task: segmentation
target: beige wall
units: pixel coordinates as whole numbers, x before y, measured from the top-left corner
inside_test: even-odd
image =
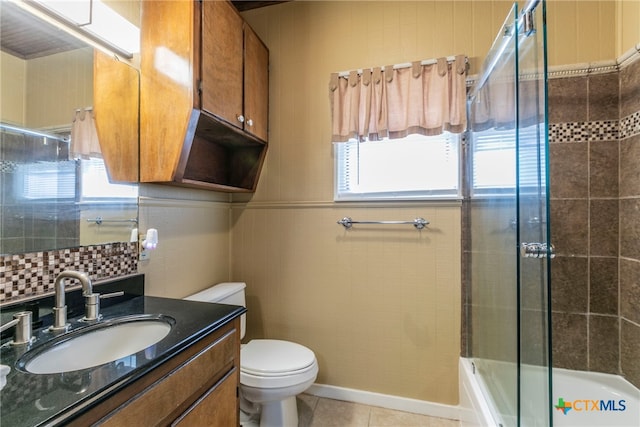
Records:
[[[616,0],[618,7],[618,22],[617,27],[618,39],[616,47],[616,55],[619,57],[635,46],[640,45],[640,0]]]
[[[146,294],[154,296],[181,298],[212,285],[229,279],[229,257],[230,237],[229,226],[230,209],[228,195],[209,191],[195,190],[148,184],[139,184],[139,216],[140,232],[145,234],[148,228],[157,228],[159,236],[159,243],[157,249],[150,252],[150,259],[139,262],[139,272],[145,273]]]
[[[609,61],[618,58],[631,49],[640,44],[640,0],[547,0],[548,34],[549,46],[548,50],[549,66],[603,61]]]
[[[93,49],[86,48],[28,60],[23,60],[2,52],[1,60],[2,72],[0,73],[2,81],[1,92],[1,121],[39,129],[66,127],[70,129],[75,109],[93,105]]]
[[[135,25],[139,26],[141,21],[140,17],[141,13],[141,0],[105,0],[103,2],[117,13]]]
[[[26,126],[40,129],[65,127],[70,128],[74,115],[75,109],[93,105],[93,48],[84,48],[27,61],[26,119]]]
[[[25,104],[26,74],[26,61],[8,54],[4,52],[0,52],[0,62],[1,66],[0,81],[0,121],[16,125],[23,125],[25,120],[26,108]]]
[[[606,60],[610,61],[616,58],[616,28],[617,24],[616,13],[617,0],[603,0],[599,1],[589,0],[548,0],[547,7],[548,61],[550,66],[591,62]]]
[[[269,204],[255,205],[246,208],[239,206],[233,211],[232,279],[248,282],[248,338],[264,337],[290,340],[304,344],[315,352],[320,364],[319,383],[451,404],[457,403],[457,362],[459,353],[460,309],[460,210],[458,205],[397,207],[384,208],[312,203],[303,206]],[[420,232],[409,226],[354,226],[353,230],[347,231],[335,221],[347,215],[363,220],[427,218],[433,225]]]

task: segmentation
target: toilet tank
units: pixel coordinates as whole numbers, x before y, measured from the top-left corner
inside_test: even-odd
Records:
[[[186,300],[214,303],[236,305],[246,307],[245,292],[246,284],[243,282],[225,282],[213,286],[191,295],[184,298]],[[244,338],[246,329],[246,313],[241,316],[241,339]]]

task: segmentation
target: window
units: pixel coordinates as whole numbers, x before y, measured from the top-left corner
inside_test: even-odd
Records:
[[[545,165],[543,143],[544,139],[539,136],[544,134],[544,124],[520,128],[519,133],[519,147],[517,155],[516,148],[516,129],[489,129],[484,131],[471,133],[472,181],[472,189],[473,195],[485,195],[514,194],[517,182],[516,169],[516,155],[520,157],[519,185],[520,193],[529,193],[537,191],[539,187],[544,186],[545,178],[544,169]],[[541,163],[541,170],[538,169],[538,163]]]
[[[59,162],[51,161],[43,161],[45,162],[26,163],[18,165],[15,183],[15,194],[21,195],[20,197],[34,201],[57,200],[67,199],[73,201],[76,194],[76,165],[74,161],[63,161]]]
[[[121,184],[114,184],[110,183],[103,159],[94,158],[88,159],[80,159],[81,180],[80,181],[81,201],[96,201],[100,199],[136,199],[137,202],[138,189],[137,185]]]
[[[93,158],[67,161],[29,163],[18,165],[17,178],[14,182],[16,194],[20,194],[22,198],[35,201],[60,200],[66,199],[72,201],[76,200],[76,189],[79,188],[79,201],[86,202],[93,202],[108,199],[120,199],[124,202],[130,201],[137,202],[137,185],[121,184],[110,184],[103,159]],[[79,163],[79,174],[77,171]]]
[[[401,139],[358,142],[354,140],[334,144],[335,156],[335,186],[334,201],[370,200],[402,200],[449,199],[460,197],[459,158],[459,135],[446,132],[437,136],[412,135]]]

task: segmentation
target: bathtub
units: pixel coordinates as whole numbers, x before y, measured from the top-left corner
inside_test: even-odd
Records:
[[[617,375],[553,368],[552,402],[553,425],[564,427],[587,427],[591,426],[622,427],[640,427],[640,391],[622,377]],[[497,411],[497,405],[491,400],[484,397],[488,395],[486,385],[481,377],[474,373],[475,367],[470,359],[460,358],[460,414],[461,426],[469,427],[474,426],[517,426],[515,415]],[[541,368],[533,366],[523,366],[521,374],[521,378],[528,378],[530,382],[527,387],[544,390],[546,385]],[[514,385],[515,369],[503,362],[490,362],[497,365],[493,371],[505,374],[504,382]],[[524,413],[535,413],[536,409],[548,404],[545,397],[540,393],[540,400],[524,399],[520,404],[525,406]],[[533,420],[522,419],[522,426],[547,426],[546,420]],[[509,392],[498,387],[495,393],[500,400],[500,394]],[[537,377],[540,383],[535,384]]]

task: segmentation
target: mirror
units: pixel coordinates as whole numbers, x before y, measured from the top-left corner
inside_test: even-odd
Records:
[[[0,61],[1,91],[0,120],[0,255],[24,253],[130,240],[132,229],[137,227],[138,208],[137,199],[137,184],[115,183],[109,182],[107,171],[100,150],[102,139],[98,143],[92,120],[99,124],[101,111],[94,103],[94,48],[5,0],[0,3],[1,30],[0,43],[2,48]],[[135,84],[129,95],[137,103],[138,73],[134,71]],[[137,139],[126,143],[137,150]],[[140,6],[137,1],[125,2],[132,7]],[[131,171],[130,161],[128,173],[137,177],[137,170]],[[102,84],[106,79],[95,79]]]

